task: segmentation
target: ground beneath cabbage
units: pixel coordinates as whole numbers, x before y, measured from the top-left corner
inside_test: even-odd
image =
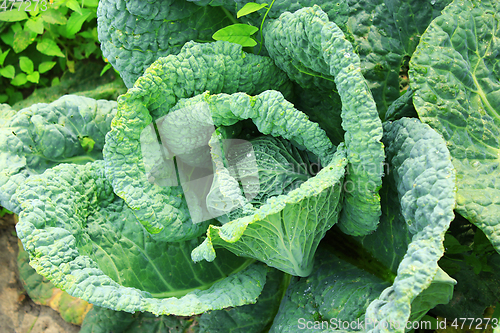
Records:
[[[5,333],[79,333],[80,327],[67,323],[60,317],[59,313],[46,306],[37,305],[31,300],[24,290],[20,281],[17,266],[18,244],[18,239],[15,234],[14,221],[12,214],[0,218],[0,332]]]

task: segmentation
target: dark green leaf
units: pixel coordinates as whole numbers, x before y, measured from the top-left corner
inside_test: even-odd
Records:
[[[85,52],[85,58],[88,58],[97,48],[96,44],[93,42],[89,42],[91,43],[87,43],[84,48]]]
[[[493,252],[495,251],[489,240],[481,229],[476,230],[476,231],[474,235],[474,239],[473,252],[478,255],[485,254],[489,252]]]
[[[226,41],[242,45],[244,47],[254,47],[257,43],[253,38],[249,37],[260,29],[256,27],[244,24],[234,24],[221,29],[214,33],[215,34],[211,37],[215,40],[219,40]]]
[[[269,4],[265,3],[259,4],[252,2],[245,4],[237,13],[237,18],[244,16],[257,11],[267,6]]]
[[[447,233],[445,237],[444,244],[443,244],[445,248],[446,254],[456,254],[470,251],[470,248],[467,246],[461,245],[457,239],[453,236],[451,234]]]
[[[0,34],[0,39],[6,44],[12,47],[13,45],[14,40],[14,36],[15,32],[14,33],[13,29],[9,29],[8,31]]]

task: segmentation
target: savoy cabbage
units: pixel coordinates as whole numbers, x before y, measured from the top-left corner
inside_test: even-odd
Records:
[[[194,317],[199,332],[295,332],[310,328],[322,332],[357,330],[375,332],[404,332],[409,321],[418,321],[436,305],[449,303],[456,281],[440,268],[446,233],[457,211],[483,230],[498,253],[499,220],[498,168],[500,93],[500,4],[494,0],[370,1],[257,1],[254,10],[236,20],[236,15],[250,0],[155,0],[102,0],[98,9],[99,37],[103,51],[130,89],[115,102],[68,96],[18,111],[2,106],[0,133],[0,204],[19,214],[17,232],[35,270],[62,289],[95,305],[82,326],[82,332],[135,332],[140,327],[190,327],[194,320],[169,315]],[[225,41],[211,41],[212,34],[234,22],[260,28],[254,49]]]

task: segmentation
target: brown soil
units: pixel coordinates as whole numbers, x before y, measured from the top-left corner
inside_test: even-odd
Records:
[[[59,313],[46,306],[37,305],[31,300],[24,290],[19,279],[17,264],[18,246],[18,240],[15,234],[14,220],[12,215],[6,215],[0,219],[0,332],[5,333],[79,333],[80,327],[67,323],[60,317]]]

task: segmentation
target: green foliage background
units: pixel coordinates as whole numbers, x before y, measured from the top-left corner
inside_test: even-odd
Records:
[[[97,22],[96,15],[98,0],[43,0],[37,1],[11,2],[4,0],[0,1],[0,103],[7,103],[13,105],[27,97],[35,90],[42,87],[59,86],[61,78],[64,73],[75,73],[79,63],[86,64],[92,62],[103,72],[109,68],[102,56],[97,37]]]

